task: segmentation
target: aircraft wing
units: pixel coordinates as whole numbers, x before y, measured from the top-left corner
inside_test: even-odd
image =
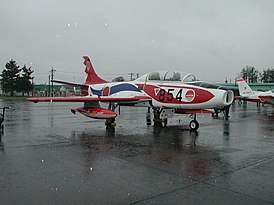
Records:
[[[234,99],[237,100],[245,100],[243,101],[248,100],[249,100],[249,97],[245,96],[235,96]]]
[[[265,101],[271,104],[274,104],[274,96],[272,95],[260,95],[262,96],[258,96],[261,100]]]
[[[98,97],[82,96],[76,96],[74,97],[41,97],[27,98],[28,101],[31,101],[35,103],[40,102],[93,102],[97,101],[104,102],[132,102],[137,101],[135,102],[142,101],[150,101],[151,99],[151,98],[144,96],[123,97],[118,97],[102,96]]]

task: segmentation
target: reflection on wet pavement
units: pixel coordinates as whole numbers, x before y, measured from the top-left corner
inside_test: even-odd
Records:
[[[13,108],[6,113],[4,133],[0,139],[0,199],[5,204],[36,204],[43,201],[47,204],[73,204],[81,202],[81,204],[128,204],[133,203],[162,204],[182,204],[187,199],[187,204],[196,203],[197,198],[202,198],[203,204],[219,204],[225,201],[229,204],[247,204],[269,204],[274,203],[273,195],[274,185],[273,179],[274,133],[273,125],[274,115],[273,107],[267,106],[258,108],[250,103],[246,106],[236,104],[231,110],[229,121],[224,121],[222,117],[213,118],[209,115],[199,115],[200,129],[196,132],[188,131],[189,116],[177,116],[169,121],[167,127],[146,126],[146,110],[137,108],[121,108],[121,114],[116,118],[117,125],[115,129],[105,129],[104,120],[94,120],[85,118],[80,115],[71,115],[70,109],[79,105],[67,103],[42,103],[34,104],[23,101],[1,101],[1,106],[9,106]],[[254,188],[250,188],[250,184],[254,187],[265,187],[259,191]],[[212,190],[218,194],[212,195]]]

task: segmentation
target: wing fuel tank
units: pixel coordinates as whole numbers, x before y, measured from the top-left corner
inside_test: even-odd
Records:
[[[74,115],[77,111],[78,112],[88,117],[96,119],[111,119],[116,117],[117,115],[117,113],[113,112],[114,111],[108,109],[96,107],[92,108],[87,108],[81,107],[83,108],[71,109],[71,111]]]

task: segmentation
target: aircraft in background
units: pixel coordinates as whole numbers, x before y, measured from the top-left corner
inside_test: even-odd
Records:
[[[274,90],[270,91],[263,92],[261,91],[253,91],[251,88],[242,77],[240,77],[236,79],[237,84],[238,84],[240,96],[238,99],[246,101],[268,104],[274,104]]]
[[[88,117],[98,119],[106,119],[106,127],[115,127],[115,118],[117,114],[114,110],[119,106],[129,106],[144,107],[148,108],[148,114],[152,108],[154,112],[154,124],[167,125],[167,118],[171,118],[175,114],[191,114],[194,119],[190,121],[189,126],[191,130],[196,130],[200,127],[196,117],[196,113],[213,113],[210,109],[221,109],[231,104],[234,99],[234,95],[232,91],[228,90],[205,88],[186,83],[196,80],[194,74],[183,75],[175,71],[164,71],[148,73],[132,81],[126,82],[109,82],[99,77],[96,73],[89,58],[90,57],[84,56],[85,71],[87,75],[85,83],[81,84],[72,83],[56,80],[54,82],[75,86],[80,86],[83,96],[64,97],[34,97],[26,99],[35,102],[45,101],[68,102],[84,102],[84,106],[76,109],[71,109],[72,114],[78,112]],[[105,102],[109,104],[107,108],[103,108],[101,104]]]

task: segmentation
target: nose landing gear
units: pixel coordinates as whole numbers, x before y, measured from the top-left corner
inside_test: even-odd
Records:
[[[196,113],[192,115],[194,115],[194,119],[190,121],[189,126],[191,131],[195,131],[199,128],[199,124],[197,120],[196,119],[196,114]]]
[[[191,120],[189,124],[189,126],[191,130],[191,131],[195,131],[199,128],[199,124],[197,120]]]

